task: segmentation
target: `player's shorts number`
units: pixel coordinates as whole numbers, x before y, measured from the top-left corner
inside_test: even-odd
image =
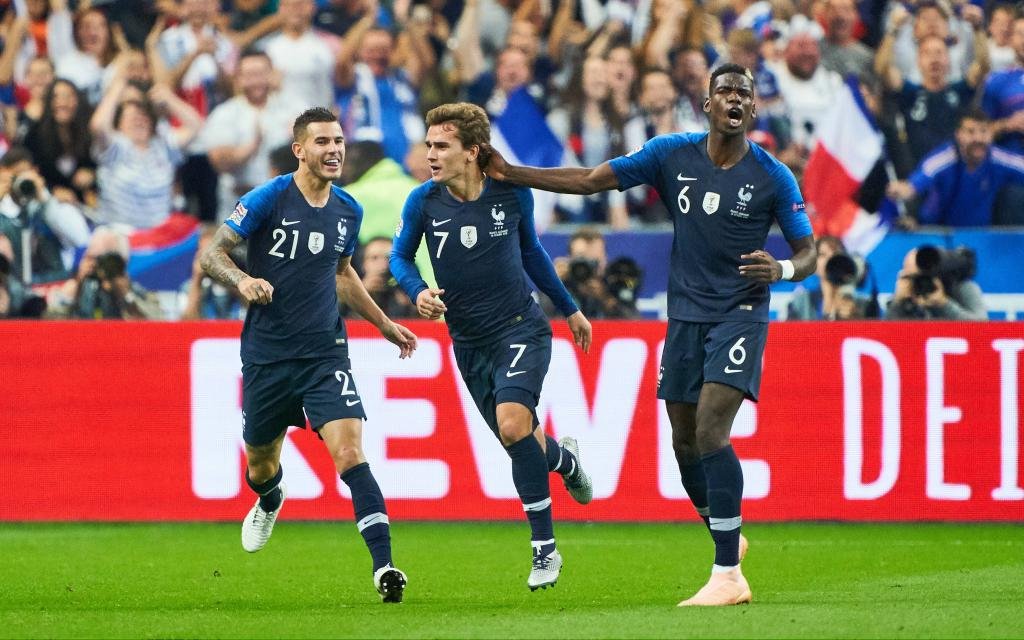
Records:
[[[350,372],[338,370],[335,374],[337,380],[342,383],[342,387],[341,396],[356,395],[356,391],[350,388]]]
[[[745,340],[745,337],[740,337],[734,345],[729,349],[729,358],[734,365],[741,365],[745,361],[746,355],[746,351],[742,345]]]
[[[440,259],[442,250],[447,239],[450,233],[446,231],[435,231],[433,236],[441,238],[440,239],[435,258]]]
[[[287,239],[287,232],[283,229],[279,228],[275,228],[271,234],[276,241],[274,245],[269,251],[269,255],[284,258],[284,254],[277,251]],[[299,232],[298,230],[292,230],[292,241],[291,248],[288,258],[294,259],[297,247]]]
[[[519,351],[514,357],[510,365],[510,369],[514,368],[524,353],[527,346],[526,344],[510,344],[510,348]]]

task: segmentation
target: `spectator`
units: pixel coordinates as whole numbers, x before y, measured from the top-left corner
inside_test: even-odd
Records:
[[[976,24],[983,21],[981,8],[968,2],[960,4],[963,19],[952,17],[947,0],[918,0],[913,5],[913,20],[908,20],[906,4],[892,2],[887,31],[879,46],[879,50],[888,45],[886,39],[892,40],[895,61],[903,77],[917,85],[923,82],[914,53],[922,39],[931,36],[937,37],[949,44],[950,71],[950,82],[961,80],[970,66],[975,49],[972,34]]]
[[[993,223],[995,202],[1000,189],[1009,184],[1024,185],[1024,157],[992,144],[993,134],[992,122],[984,112],[974,109],[964,113],[956,127],[955,142],[941,147],[926,157],[907,181],[894,182],[890,184],[888,192],[892,198],[904,201],[920,196],[924,199],[919,210],[918,219],[921,224],[940,224],[958,227],[971,226],[988,226]],[[1001,212],[997,222],[1022,223],[1024,219],[1022,203],[1017,202],[1012,211]]]
[[[359,235],[359,242],[364,244],[377,237],[391,237],[399,223],[406,198],[410,192],[422,183],[404,173],[401,165],[385,155],[381,144],[371,141],[360,141],[348,145],[343,176],[346,182],[345,190],[363,206],[364,210],[374,214],[364,216]],[[415,262],[420,272],[428,282],[434,280],[426,243],[422,243],[416,255]],[[423,159],[426,159],[426,148],[423,144]],[[427,180],[431,174],[427,166]]]
[[[274,70],[269,57],[263,52],[248,50],[242,54],[238,62],[235,83],[238,89],[237,95],[214,109],[203,128],[203,145],[207,150],[211,164],[221,175],[219,182],[219,204],[217,221],[221,221],[230,213],[239,197],[271,177],[270,154],[273,149],[283,145],[291,145],[293,120],[304,110],[304,106],[285,94],[272,90],[273,74]]]
[[[390,272],[389,261],[393,241],[390,233],[385,236],[377,236],[360,245],[358,259],[355,264],[367,292],[378,306],[391,318],[415,318],[419,316],[416,309]],[[360,317],[357,313],[347,310],[345,316]]]
[[[1013,20],[1010,43],[1015,55],[1015,61],[1012,68],[997,73],[993,73],[986,83],[982,101],[982,107],[994,121],[993,128],[996,140],[1002,145],[1018,153],[1024,152],[1024,15],[1019,15]]]
[[[912,161],[915,165],[928,153],[951,138],[960,112],[972,102],[975,91],[988,73],[988,47],[980,17],[976,16],[971,20],[976,20],[975,58],[964,79],[951,83],[949,49],[944,39],[934,35],[927,35],[918,40],[917,59],[922,85],[905,79],[893,58],[892,38],[884,39],[877,56],[875,69],[887,90],[894,93],[905,131],[905,136]],[[967,15],[976,15],[972,10]],[[893,18],[898,21],[900,14]]]
[[[641,75],[641,87],[638,104],[644,116],[645,128],[645,139],[669,133],[702,131],[704,128],[698,128],[685,120],[680,112],[678,94],[668,72],[661,69],[650,69]],[[597,166],[595,165],[585,164],[585,166]]]
[[[31,154],[25,148],[13,147],[0,160],[0,232],[9,242],[13,250],[11,258],[13,276],[27,285],[57,281],[68,277],[76,250],[84,246],[89,238],[88,224],[78,208],[53,197],[33,161]],[[30,256],[26,272],[24,259],[26,247]],[[23,229],[29,232],[27,248],[24,243]]]
[[[867,297],[857,292],[857,287],[864,278],[865,262],[849,255],[840,239],[834,236],[823,236],[816,240],[817,252],[816,273],[819,287],[799,284],[787,306],[787,320],[846,320],[878,317],[879,311],[876,296]]]
[[[129,243],[126,236],[108,227],[99,227],[93,232],[78,267],[76,275],[61,287],[51,292],[48,317],[70,317],[84,319],[121,319],[144,320],[159,319],[162,314],[158,301],[155,296],[136,283],[131,281],[127,273],[127,266],[129,258]]]
[[[11,21],[7,36],[4,40],[5,60],[0,73],[0,84],[4,84],[12,77],[20,83],[24,80],[27,66],[34,58],[44,57],[53,60],[59,59],[74,48],[72,18],[66,0],[26,0],[24,4],[25,13],[18,15]]]
[[[313,26],[318,29],[332,34],[339,37],[345,36],[349,29],[366,16],[367,4],[361,0],[327,0],[319,4],[313,19]],[[379,16],[375,15],[371,17],[375,22]]]
[[[263,47],[281,77],[280,90],[300,104],[307,106],[330,106],[334,100],[334,82],[341,79],[337,68],[341,55],[350,55],[350,51],[336,54],[337,43],[333,36],[322,34],[313,29],[313,17],[315,9],[313,0],[280,0],[278,11],[283,20],[280,32],[267,38],[263,43]]]
[[[96,8],[91,8],[79,12],[74,18],[74,46],[66,53],[56,59],[56,76],[69,80],[86,95],[90,104],[96,105],[102,96],[104,85],[109,83],[111,71],[110,65],[117,53],[117,49],[110,25],[105,14]]]
[[[404,167],[407,173],[419,184],[431,179],[431,172],[429,164],[426,157],[428,149],[425,143],[421,141],[411,145],[404,160]],[[420,272],[424,272],[421,267]]]
[[[175,95],[167,85],[155,85],[150,91],[146,101],[120,99],[128,87],[120,69],[107,92],[91,118],[90,128],[94,137],[98,164],[98,183],[100,195],[100,216],[104,221],[139,228],[150,228],[164,222],[171,212],[175,169],[183,161],[182,150],[197,134],[201,126],[201,118],[193,108]],[[180,123],[172,128],[159,119],[157,108],[165,110]]]
[[[801,155],[805,155],[811,149],[816,138],[815,131],[821,119],[833,102],[842,81],[840,76],[821,65],[819,42],[822,36],[822,31],[819,25],[798,14],[790,22],[784,53],[784,62],[772,69],[776,75],[781,96],[789,115],[790,140],[800,149]]]
[[[616,108],[610,92],[608,63],[599,57],[590,57],[583,64],[580,72],[573,77],[562,101],[563,106],[550,112],[547,121],[552,131],[562,142],[573,162],[578,166],[596,166],[643,144],[646,139],[644,121],[638,117],[625,119]],[[608,223],[618,229],[629,228],[629,213],[626,193],[612,191],[585,197],[582,210],[568,214],[569,221]]]
[[[702,51],[690,48],[677,51],[672,58],[671,76],[675,87],[679,94],[678,109],[683,124],[679,132],[698,132],[707,131],[709,126],[707,117],[703,110],[703,104],[707,97],[707,89],[709,82],[709,71],[707,61]]]
[[[1012,68],[1015,64],[1015,54],[1011,42],[1015,11],[1012,4],[995,4],[989,11],[988,31],[989,53],[992,72],[1003,71]]]
[[[358,59],[354,62],[349,58],[339,59],[339,70],[343,119],[349,126],[353,139],[381,142],[388,157],[401,164],[410,145],[425,138],[425,130],[418,104],[417,89],[429,63],[413,55],[405,57],[403,66],[393,65],[394,40],[390,32],[378,28],[367,29],[364,21],[352,28],[345,40],[347,46],[358,37]],[[430,47],[426,45],[425,25],[420,24],[415,30],[416,51]]]
[[[789,115],[781,96],[776,76],[765,63],[760,52],[763,43],[751,29],[733,29],[727,38],[728,54],[728,61],[738,64],[753,72],[755,88],[755,98],[758,116],[754,123],[755,130],[760,131],[769,136],[768,141],[777,145],[788,146],[791,136]],[[706,77],[700,80],[703,92],[709,84]],[[704,129],[707,129],[707,118],[702,109],[700,115],[704,123]]]
[[[237,53],[231,40],[214,26],[218,13],[217,0],[181,0],[181,23],[163,31],[159,38],[159,50],[163,63],[169,71],[168,81],[201,116],[205,116],[212,108],[231,95],[231,80]]]
[[[871,70],[874,56],[872,50],[857,40],[854,34],[858,21],[857,5],[854,0],[825,0],[823,11],[825,37],[821,44],[821,62],[824,67],[844,77],[852,75],[859,76]]]
[[[620,117],[624,119],[628,119],[638,116],[638,111],[636,105],[638,90],[637,86],[638,74],[632,51],[628,45],[614,45],[607,53],[605,57],[607,68],[609,95],[613,107]]]
[[[944,252],[933,247],[920,247],[907,253],[902,268],[898,274],[893,295],[887,306],[886,319],[987,320],[987,313],[981,288],[973,279],[974,271],[974,253],[963,249],[953,252]],[[943,261],[960,263],[942,273],[943,267],[934,265]],[[941,256],[936,260],[922,259],[930,254]]]
[[[41,118],[29,131],[23,143],[32,154],[42,176],[56,197],[65,202],[87,203],[91,206],[96,204],[96,164],[91,155],[92,139],[89,130],[90,110],[84,94],[69,81],[58,78],[50,87],[44,100],[44,108]]]
[[[17,140],[23,138],[32,125],[42,117],[46,93],[55,78],[52,62],[47,57],[39,57],[32,60],[27,66],[23,83],[16,84],[14,90],[15,105],[5,112],[6,133],[8,140]],[[4,72],[0,69],[0,84],[5,84],[3,80]]]
[[[706,17],[701,6],[689,0],[654,0],[650,3],[651,24],[639,48],[643,53],[643,60],[646,67],[667,70],[671,67],[671,52],[685,48],[699,50],[704,42],[704,24]]]

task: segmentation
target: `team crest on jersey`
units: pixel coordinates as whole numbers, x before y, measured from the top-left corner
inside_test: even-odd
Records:
[[[310,232],[308,240],[308,248],[313,255],[317,254],[324,248],[324,235],[319,232]]]
[[[491,215],[494,221],[495,227],[503,227],[506,214],[503,210],[499,210],[500,204],[491,208]]]
[[[709,216],[718,210],[720,199],[720,194],[713,192],[706,192],[702,204],[703,209]]]
[[[463,226],[460,230],[460,239],[462,244],[467,248],[472,248],[477,242],[477,230],[475,226]]]
[[[743,218],[749,218],[749,213],[747,210],[748,205],[753,196],[754,185],[750,184],[746,184],[740,188],[737,194],[737,201],[733,209],[730,210],[730,215]]]
[[[230,215],[229,219],[233,222],[240,225],[242,221],[247,214],[247,210],[245,206],[239,201],[236,206],[232,214]]]

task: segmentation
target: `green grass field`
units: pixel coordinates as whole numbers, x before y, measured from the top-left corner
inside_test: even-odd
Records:
[[[674,605],[702,585],[712,560],[710,539],[699,525],[558,525],[559,545],[567,563],[556,588],[532,593],[524,586],[529,562],[526,525],[397,523],[393,528],[397,564],[411,577],[403,605],[382,605],[372,587],[368,555],[352,523],[280,523],[266,549],[252,556],[241,551],[236,524],[130,525],[0,525],[0,637],[470,637],[474,638],[769,637],[1021,637],[1024,633],[1024,530],[1021,526],[913,524],[909,525],[753,524],[744,528],[752,546],[743,567],[754,592],[753,605],[719,609],[678,609]]]

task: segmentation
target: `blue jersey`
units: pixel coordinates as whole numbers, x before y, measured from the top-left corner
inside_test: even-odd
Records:
[[[555,272],[548,255],[539,242],[534,225],[532,196],[529,189],[486,178],[483,191],[477,200],[463,202],[454,198],[443,185],[427,181],[408,196],[391,254],[391,270],[413,302],[426,287],[412,260],[424,235],[438,286],[446,291],[442,297],[447,309],[445,316],[453,341],[470,344],[482,344],[496,338],[529,316],[543,317],[526,278],[527,274],[567,317],[579,310]]]
[[[668,293],[668,314],[671,319],[696,322],[750,321],[768,322],[769,287],[740,275],[741,256],[763,248],[772,223],[777,220],[786,238],[790,241],[811,235],[812,231],[796,181],[790,170],[757,145],[751,142],[749,152],[731,169],[717,168],[708,156],[705,134],[671,134],[654,137],[638,150],[609,162],[623,190],[643,183],[654,187],[673,218],[675,232],[671,260]]]
[[[982,101],[982,108],[994,120],[1004,119],[1019,111],[1024,110],[1024,69],[1017,68],[999,72],[995,72],[990,75],[985,85]],[[999,142],[1003,146],[1015,152],[1024,152],[1024,134],[1012,132],[1000,138]]]
[[[357,202],[340,188],[333,186],[327,204],[321,208],[310,206],[289,173],[273,179],[244,195],[226,224],[248,242],[247,262],[249,275],[267,280],[274,288],[272,303],[265,305],[253,305],[248,309],[242,334],[241,355],[243,363],[263,364],[289,359],[331,356],[345,351],[345,328],[339,313],[336,285],[337,266],[341,257],[350,256],[355,251],[363,210]]]
[[[956,145],[951,143],[935,151],[923,160],[921,164],[910,177],[909,181],[923,198],[918,217],[922,224],[937,224],[961,227],[972,226],[987,226],[991,224],[995,200],[1000,190],[1009,183],[1024,184],[1024,158],[997,146],[992,146],[987,157],[973,171],[969,170],[959,156]]]

